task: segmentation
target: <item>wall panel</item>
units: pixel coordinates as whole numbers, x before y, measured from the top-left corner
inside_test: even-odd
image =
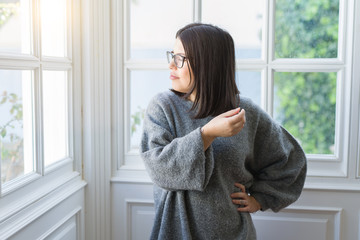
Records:
[[[24,227],[16,229],[16,224],[12,227],[17,230],[16,233],[11,235],[8,239],[14,240],[33,239],[64,239],[68,240],[83,239],[83,229],[84,219],[83,215],[84,203],[84,189],[82,188],[58,204],[52,207],[42,215],[36,218],[30,220],[28,224]],[[16,214],[13,218],[17,218]],[[52,204],[49,201],[47,204]],[[46,203],[43,206],[46,207]]]
[[[360,224],[360,205],[357,203],[360,198],[360,192],[356,191],[316,190],[305,189],[302,194],[299,200],[292,205],[278,213],[273,213],[272,211],[260,212],[253,214],[254,222],[259,240],[285,240],[289,239],[294,240],[312,239],[321,240],[348,240],[356,239],[360,240],[359,230]],[[148,183],[134,183],[117,181],[113,178],[112,187],[112,240],[139,240],[148,239],[151,231],[155,214],[154,211],[152,193],[152,185]]]
[[[126,221],[127,227],[126,227],[128,235],[128,239],[148,239],[151,233],[152,224],[148,224],[153,222],[155,217],[154,205],[153,202],[145,202],[141,200],[126,200],[127,208],[127,223]]]
[[[291,206],[278,213],[275,213],[268,211],[264,213],[258,212],[260,213],[253,214],[254,223],[257,230],[259,239],[290,239],[294,240],[307,239],[327,240],[332,239],[340,239],[341,217],[342,209],[330,208],[323,208],[295,207]],[[274,229],[286,229],[286,231],[274,231]]]
[[[77,217],[78,219],[77,215],[73,215],[72,217],[62,224],[55,229],[50,235],[43,239],[51,240],[50,239],[64,240],[73,239],[77,239],[78,234]]]

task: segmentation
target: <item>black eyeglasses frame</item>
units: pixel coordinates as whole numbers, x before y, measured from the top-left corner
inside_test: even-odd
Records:
[[[171,60],[174,59],[174,62],[177,68],[182,68],[184,65],[184,63],[187,59],[188,58],[179,54],[174,54],[174,52],[172,51],[167,51],[166,53],[168,62],[170,65]],[[181,59],[179,64],[179,62],[178,62],[179,58]]]

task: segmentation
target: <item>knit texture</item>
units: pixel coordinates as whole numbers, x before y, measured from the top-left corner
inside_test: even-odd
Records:
[[[156,214],[151,239],[163,239],[180,240],[193,239],[198,240],[225,239],[256,239],[256,232],[250,214],[237,212],[237,205],[233,204],[230,195],[241,190],[234,186],[235,181],[245,185],[247,190],[261,205],[263,211],[269,208],[276,212],[296,201],[300,195],[304,184],[306,173],[306,157],[298,142],[284,129],[271,119],[269,115],[247,98],[241,97],[239,106],[246,111],[246,125],[237,135],[230,137],[218,137],[205,152],[204,152],[200,128],[214,118],[193,119],[194,112],[190,111],[192,103],[178,96],[169,90],[155,96],[149,104],[145,116],[140,152],[148,172],[154,184],[154,197]]]

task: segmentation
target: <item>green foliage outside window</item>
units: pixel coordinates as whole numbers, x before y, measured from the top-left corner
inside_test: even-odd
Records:
[[[317,154],[332,154],[334,145],[335,131],[336,87],[336,73],[313,73],[295,72],[293,73],[275,73],[275,94],[279,101],[279,104],[275,110],[278,114],[278,119],[286,129],[287,129],[299,140],[306,153]],[[338,0],[297,0],[293,1],[287,0],[276,0],[275,39],[275,58],[337,58],[339,6]]]
[[[17,10],[20,5],[19,3],[0,3],[0,29],[11,17],[12,16],[17,13]]]
[[[275,31],[275,58],[337,58],[337,53],[339,10],[339,4],[338,0],[276,0],[276,6]]]
[[[24,169],[23,146],[23,138],[14,133],[10,131],[15,128],[15,125],[20,125],[21,128],[23,128],[23,110],[22,99],[13,93],[8,94],[5,90],[0,96],[0,105],[10,104],[9,116],[10,116],[9,120],[2,125],[0,125],[0,143],[1,155],[0,157],[2,165],[1,167],[2,173],[1,178],[1,182],[9,181],[14,178],[23,173]]]
[[[280,107],[280,113],[277,119],[285,128],[299,140],[305,152],[315,154],[329,154],[333,153],[335,128],[336,85],[336,73],[311,72],[297,73],[299,72],[290,73],[276,72],[275,77],[276,96],[281,100]]]
[[[139,131],[138,127],[141,126],[141,121],[144,119],[145,109],[142,109],[139,105],[138,107],[138,111],[131,115],[131,134],[134,134],[138,129]]]
[[[0,126],[0,148],[1,171],[2,171],[1,178],[2,183],[10,180],[14,178],[23,173],[24,166],[23,153],[23,138],[14,133],[12,134],[10,130],[15,128],[14,123],[18,123],[22,128],[22,115],[23,111],[22,106],[22,99],[13,93],[7,93],[5,90],[0,96],[0,105],[10,104],[11,106],[9,113],[10,118],[7,122]],[[20,3],[0,3],[0,30],[7,23],[9,19],[17,13]],[[9,141],[4,141],[6,137]]]

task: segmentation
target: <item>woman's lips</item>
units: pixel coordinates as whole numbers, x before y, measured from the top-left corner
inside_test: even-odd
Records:
[[[174,75],[170,75],[170,79],[173,80],[179,79],[180,78]]]

